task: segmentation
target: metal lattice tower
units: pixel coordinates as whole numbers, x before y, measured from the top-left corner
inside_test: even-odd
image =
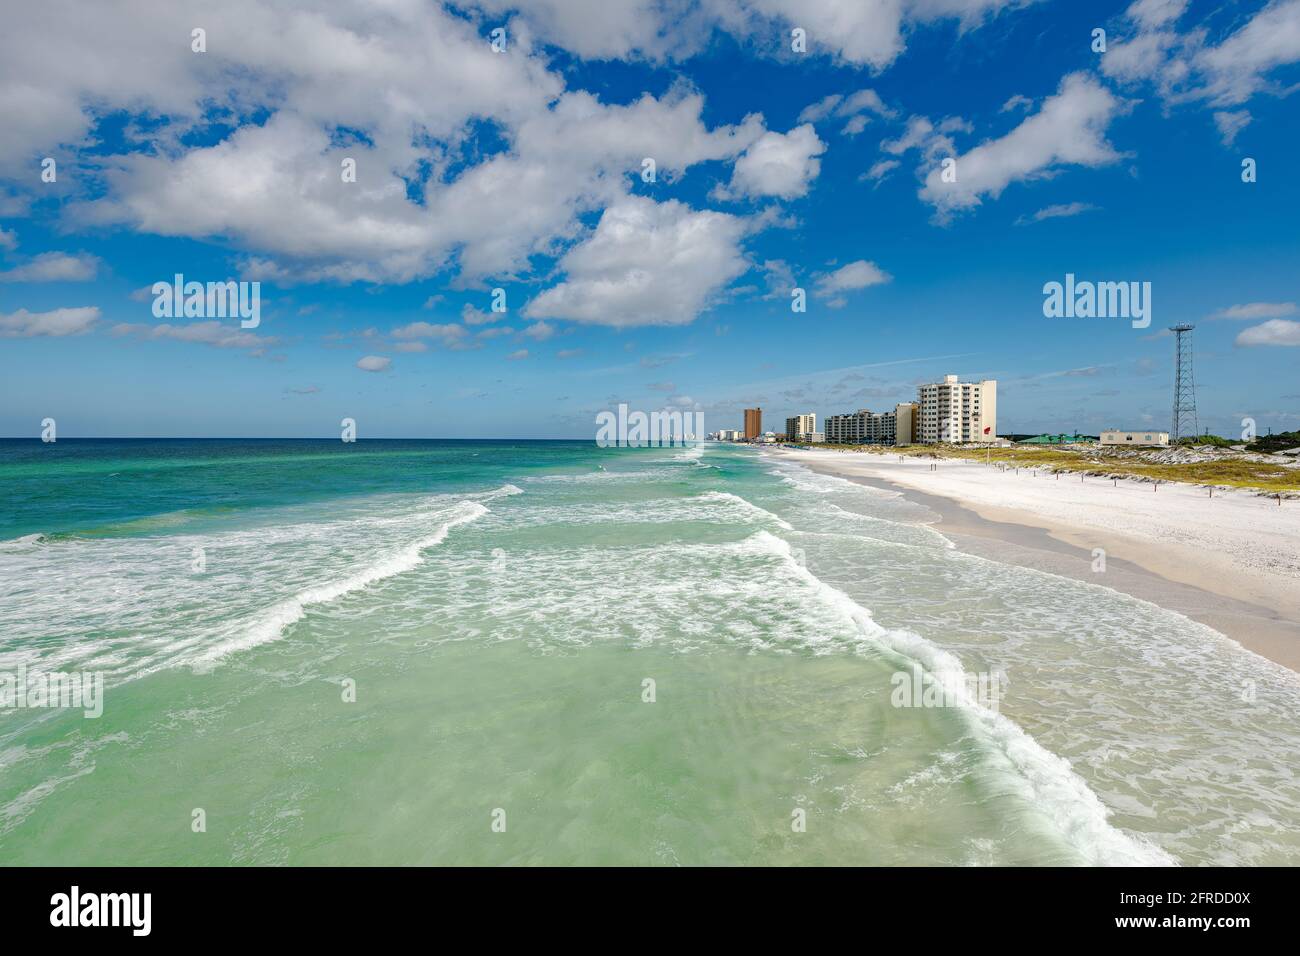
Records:
[[[1197,418],[1193,369],[1193,352],[1192,335],[1193,325],[1181,324],[1169,328],[1176,335],[1176,360],[1171,438],[1171,443],[1176,443],[1182,436],[1197,436],[1199,428]]]

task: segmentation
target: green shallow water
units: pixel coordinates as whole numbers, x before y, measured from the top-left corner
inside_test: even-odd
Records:
[[[577,443],[373,442],[354,448],[330,442],[59,443],[57,457],[30,443],[0,444],[0,491],[22,510],[5,514],[0,556],[0,673],[28,669],[99,672],[107,685],[102,718],[65,710],[0,710],[0,860],[7,864],[541,864],[654,865],[1215,863],[1295,862],[1297,789],[1284,757],[1295,748],[1295,687],[1286,674],[1188,621],[1117,594],[959,555],[908,502],[725,448],[604,450]],[[930,670],[1006,671],[1011,683],[999,717],[971,707],[894,707],[890,680],[919,661]],[[1261,699],[1245,711],[1231,691],[1239,678],[1257,681]],[[1152,734],[1152,713],[1167,716],[1178,731]]]
[[[989,840],[1007,846],[1000,862],[1071,862],[1073,855],[1010,832],[998,800],[978,786],[972,755],[946,754],[940,743],[960,734],[943,713],[882,710],[861,692],[864,680],[879,680],[880,665],[843,658],[754,657],[737,652],[703,656],[602,646],[548,656],[515,641],[484,647],[458,641],[415,653],[357,648],[333,659],[340,672],[356,674],[358,701],[344,705],[339,688],[322,679],[292,685],[269,679],[257,663],[282,664],[269,651],[200,679],[173,673],[143,680],[118,694],[92,738],[55,732],[47,739],[80,752],[84,776],[59,785],[6,840],[7,863],[39,865],[53,859],[83,863],[286,864],[630,864],[962,863],[988,861]],[[194,808],[206,811],[207,833],[190,832]],[[796,806],[808,811],[807,832],[790,829]],[[642,681],[653,674],[657,701],[642,702]],[[506,832],[492,832],[492,812],[505,809]],[[926,775],[942,765],[942,781]]]

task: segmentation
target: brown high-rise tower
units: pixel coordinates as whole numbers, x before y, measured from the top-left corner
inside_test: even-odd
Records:
[[[744,436],[747,440],[759,437],[762,433],[762,408],[744,409]]]

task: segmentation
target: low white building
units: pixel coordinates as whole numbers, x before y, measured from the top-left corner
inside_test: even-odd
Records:
[[[1169,446],[1169,433],[1156,431],[1102,430],[1100,437],[1100,443],[1104,446]]]

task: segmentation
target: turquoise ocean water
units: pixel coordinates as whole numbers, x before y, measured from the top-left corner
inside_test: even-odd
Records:
[[[0,673],[101,673],[104,713],[19,706],[0,711],[0,862],[7,864],[1292,864],[1300,862],[1299,706],[1296,676],[1181,616],[1100,587],[968,556],[951,546],[922,505],[733,447],[603,449],[577,442],[0,441]],[[997,711],[957,691],[940,707],[895,706],[894,683],[917,668],[951,689],[978,673],[1006,675]]]

